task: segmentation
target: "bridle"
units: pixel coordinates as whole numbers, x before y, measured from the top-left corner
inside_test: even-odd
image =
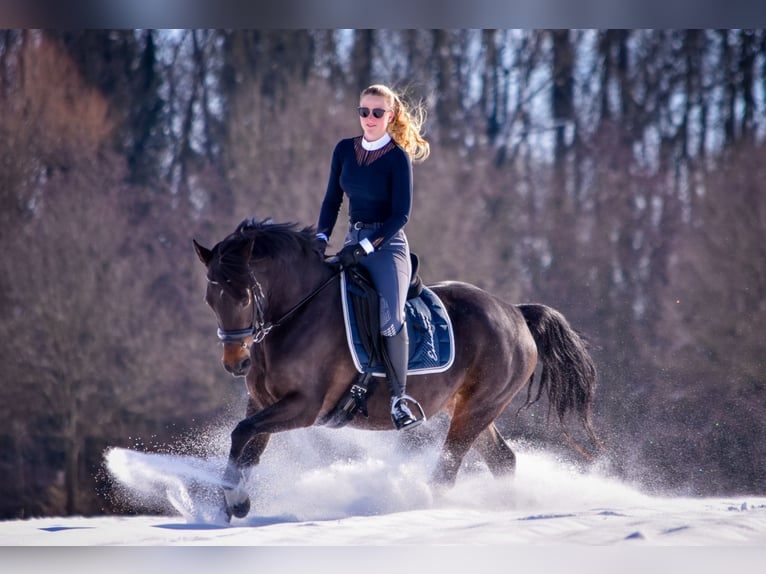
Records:
[[[218,328],[217,333],[219,340],[225,344],[234,344],[238,343],[244,348],[248,348],[252,343],[260,344],[273,329],[281,325],[323,290],[341,273],[342,269],[337,269],[331,276],[286,312],[277,321],[267,322],[265,316],[266,298],[261,285],[251,270],[251,277],[252,281],[248,288],[252,309],[252,317],[251,326],[245,329],[235,330],[226,330]]]

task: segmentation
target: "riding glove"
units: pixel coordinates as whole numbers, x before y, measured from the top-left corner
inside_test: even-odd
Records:
[[[344,267],[348,267],[357,263],[365,256],[367,255],[367,252],[359,242],[355,244],[351,244],[344,247],[337,253],[337,257],[340,264]]]

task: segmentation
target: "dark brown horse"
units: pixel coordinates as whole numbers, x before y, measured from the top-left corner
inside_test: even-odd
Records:
[[[223,347],[223,365],[233,376],[246,376],[248,399],[246,417],[233,429],[227,469],[224,474],[224,496],[227,515],[245,516],[249,510],[249,498],[243,487],[243,470],[258,463],[272,433],[311,426],[322,420],[336,407],[358,375],[346,343],[337,269],[326,263],[312,228],[299,229],[293,224],[248,221],[210,250],[194,242],[197,254],[206,267],[208,283],[206,301],[216,314]],[[514,472],[516,456],[493,422],[525,385],[531,385],[538,359],[542,365],[537,395],[528,394],[528,403],[546,392],[551,405],[562,421],[569,410],[576,412],[593,443],[598,444],[590,420],[595,387],[595,367],[581,339],[560,313],[544,305],[511,305],[470,284],[451,281],[430,286],[447,308],[453,325],[456,348],[454,363],[445,373],[414,376],[408,380],[408,392],[420,402],[428,418],[445,411],[451,421],[433,478],[436,484],[452,486],[467,450],[475,446],[495,476]],[[369,417],[356,416],[349,426],[374,430],[392,430],[387,393],[378,391],[368,402]]]

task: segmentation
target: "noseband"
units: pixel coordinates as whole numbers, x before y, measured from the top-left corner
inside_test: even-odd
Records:
[[[237,330],[228,330],[218,329],[217,334],[220,341],[225,344],[234,343],[240,343],[244,347],[248,346],[245,341],[247,338],[253,336],[255,331],[253,327],[247,329]]]
[[[272,322],[266,322],[265,315],[266,298],[261,285],[251,271],[252,284],[248,288],[253,314],[250,328],[235,330],[226,330],[219,328],[217,334],[220,341],[225,344],[234,344],[238,343],[244,348],[248,348],[253,343],[260,344],[273,329],[281,325],[302,307],[317,295],[335,279],[340,273],[342,269],[338,269],[326,280],[284,314],[279,320]]]

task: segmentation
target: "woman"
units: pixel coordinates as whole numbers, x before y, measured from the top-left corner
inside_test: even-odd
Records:
[[[410,429],[423,422],[424,418],[415,418],[406,402],[415,400],[405,394],[409,348],[407,330],[404,324],[404,307],[411,274],[411,265],[408,242],[403,229],[409,218],[412,202],[412,161],[424,161],[430,153],[429,143],[420,135],[426,113],[420,104],[410,111],[397,93],[387,86],[375,84],[362,91],[358,110],[363,135],[342,140],[337,144],[333,153],[327,190],[321,208],[316,235],[326,243],[332,232],[345,194],[349,199],[350,226],[342,250],[336,255],[343,267],[359,263],[368,270],[380,298],[380,322],[385,350],[388,356],[387,372],[391,397],[391,415],[396,429]]]

